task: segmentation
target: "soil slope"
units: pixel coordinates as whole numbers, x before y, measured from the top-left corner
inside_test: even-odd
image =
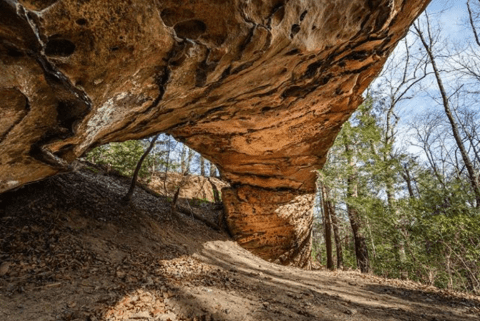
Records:
[[[121,206],[119,200],[127,189],[128,180],[120,177],[101,175],[82,168],[76,172],[60,175],[0,196],[0,320],[43,320],[273,320],[480,320],[480,298],[472,296],[444,292],[410,282],[383,279],[354,272],[307,271],[273,264],[256,257],[233,242],[226,232],[217,232],[200,222],[182,214],[171,215],[168,201],[138,188],[130,207]],[[208,220],[216,223],[219,213],[202,203],[203,208],[196,209]]]

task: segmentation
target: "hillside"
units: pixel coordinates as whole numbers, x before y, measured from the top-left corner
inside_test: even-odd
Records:
[[[59,175],[0,195],[0,320],[91,320],[372,320],[480,320],[480,298],[456,293],[450,293],[410,282],[384,279],[355,272],[333,272],[322,270],[309,271],[272,264],[252,255],[232,241],[226,232],[218,232],[185,214],[171,215],[169,201],[138,188],[130,206],[124,207],[118,202],[128,188],[128,179],[82,168],[75,172]],[[220,213],[212,206],[201,202],[195,211],[211,222],[217,222]]]

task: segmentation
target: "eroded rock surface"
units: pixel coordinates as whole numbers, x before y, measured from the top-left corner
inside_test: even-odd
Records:
[[[311,209],[315,187],[315,169],[323,165],[326,154],[342,124],[362,101],[361,94],[379,72],[388,55],[413,21],[427,5],[430,0],[228,0],[166,1],[62,0],[0,0],[0,95],[3,99],[0,114],[0,192],[5,191],[68,169],[69,163],[93,147],[107,142],[141,138],[160,132],[170,133],[215,162],[232,187],[223,193],[229,224],[239,243],[265,258],[287,264],[307,266],[310,243]]]
[[[223,181],[215,177],[208,177],[193,175],[184,176],[183,174],[172,172],[165,173],[163,172],[157,172],[146,183],[147,186],[159,194],[164,196],[173,197],[178,188],[181,186],[178,197],[181,199],[197,200],[202,201],[215,202],[214,188],[220,191],[225,187],[230,186]]]

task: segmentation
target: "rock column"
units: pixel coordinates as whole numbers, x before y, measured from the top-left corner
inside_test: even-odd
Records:
[[[247,185],[241,185],[230,188],[223,188],[222,197],[225,208],[228,226],[236,241],[243,247],[255,254],[267,260],[284,265],[292,265],[306,268],[310,267],[311,230],[313,219],[313,206],[315,195],[313,191],[299,191],[290,189],[280,190],[273,190]]]

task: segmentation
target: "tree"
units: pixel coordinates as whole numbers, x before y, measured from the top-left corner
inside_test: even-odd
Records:
[[[126,176],[133,176],[138,161],[145,151],[144,142],[132,140],[120,143],[112,143],[95,148],[86,155],[87,160],[100,165],[104,165],[107,167],[115,170]],[[138,176],[142,178],[147,177],[154,161],[150,154],[148,155],[139,171]],[[161,158],[162,153],[157,153],[157,164],[162,164],[163,162]]]
[[[126,195],[122,198],[122,203],[126,204],[130,203],[136,184],[138,175],[144,161],[153,148],[160,134],[158,134],[151,140],[150,144],[143,154],[140,158],[136,166],[132,179],[129,189]]]
[[[327,268],[334,269],[332,254],[331,233],[331,227],[333,228],[336,251],[337,263],[337,268],[339,269],[343,268],[343,255],[339,229],[338,222],[336,215],[334,206],[330,196],[330,188],[326,185],[321,183],[321,196],[323,208],[324,216],[324,222],[326,250],[327,260]]]
[[[187,167],[187,149],[188,147],[186,145],[182,144],[182,147],[180,155],[180,167],[181,173],[184,173],[186,171]]]
[[[480,46],[480,39],[479,34],[477,30],[476,24],[480,22],[480,3],[476,3],[472,5],[470,0],[467,0],[467,6],[469,17],[469,21],[474,37],[475,41],[478,46]],[[471,7],[474,6],[473,8]]]
[[[355,252],[357,261],[357,265],[360,269],[362,273],[369,273],[370,266],[367,245],[362,230],[362,225],[359,213],[356,207],[356,198],[358,198],[358,177],[354,167],[354,159],[352,155],[353,148],[345,138],[344,146],[348,161],[353,170],[347,178],[347,199],[350,199],[347,203],[347,211],[352,230],[355,243]]]
[[[320,180],[329,188],[330,197],[323,197],[322,204],[326,213],[328,200],[336,210],[328,212],[334,228],[333,212],[341,222],[350,223],[350,230],[344,229],[342,242],[345,267],[362,267],[362,249],[366,249],[370,270],[377,274],[389,277],[400,277],[455,290],[480,292],[480,238],[480,218],[478,195],[472,183],[472,177],[480,183],[478,172],[480,165],[480,111],[478,107],[480,54],[477,42],[453,45],[440,39],[440,35],[425,18],[425,25],[417,24],[398,52],[387,62],[374,90],[370,89],[365,101],[344,125],[328,155]],[[403,119],[402,108],[412,99],[418,107],[416,117],[407,117],[409,125]],[[476,27],[480,20],[476,20],[480,2],[468,1]],[[398,143],[408,137],[416,149],[406,149]],[[429,107],[429,101],[437,104],[443,108]],[[473,172],[466,167],[469,159]],[[422,31],[423,40],[418,34]],[[404,131],[408,126],[412,130]]]
[[[323,183],[321,186],[321,195],[323,206],[323,211],[324,231],[326,248],[327,262],[327,268],[331,270],[335,268],[334,266],[332,252],[332,248],[331,225],[331,208],[328,202],[327,189]]]
[[[354,242],[354,246],[357,265],[360,269],[362,273],[368,273],[370,269],[370,263],[367,244],[364,234],[364,226],[359,209],[362,202],[359,198],[358,192],[361,184],[359,169],[361,159],[371,148],[371,143],[369,138],[361,142],[366,136],[378,139],[378,135],[369,126],[365,127],[358,126],[358,124],[369,122],[363,113],[363,109],[372,107],[371,101],[367,99],[367,103],[359,107],[359,117],[351,119],[343,125],[342,129],[336,140],[332,153],[337,153],[336,159],[340,162],[332,166],[327,166],[324,172],[326,180],[332,177],[341,178],[342,182],[341,185],[345,195],[344,199],[348,218],[352,231]],[[357,125],[352,125],[352,122],[357,122]]]
[[[205,169],[205,160],[203,156],[199,155],[200,161],[199,159],[200,167],[200,175],[205,177],[206,176]]]
[[[467,170],[470,183],[475,195],[477,208],[480,208],[480,183],[471,160],[461,136],[458,124],[453,114],[450,102],[450,98],[447,92],[441,72],[437,65],[437,61],[438,57],[436,51],[436,45],[438,41],[438,32],[435,34],[432,29],[428,14],[425,14],[425,32],[418,21],[414,23],[414,27],[416,34],[420,40],[428,56],[430,65],[433,71],[440,95],[445,114],[447,116],[455,142],[460,152],[464,164]]]
[[[192,164],[192,162],[194,158],[195,151],[187,147],[188,152],[187,153],[187,158],[185,164],[185,171],[191,173],[193,172],[191,168]]]

